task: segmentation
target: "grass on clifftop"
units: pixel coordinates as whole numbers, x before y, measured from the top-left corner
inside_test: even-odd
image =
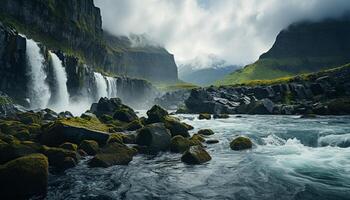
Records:
[[[333,64],[328,65],[328,67],[317,67],[319,62],[319,66],[325,65],[325,63],[333,63],[335,62],[344,63],[343,59],[336,57],[322,57],[324,58],[315,57],[313,58],[294,58],[272,59],[273,58],[260,59],[254,63],[249,65],[226,76],[224,79],[216,81],[215,85],[231,85],[242,84],[253,81],[269,80],[274,79],[286,77],[290,77],[295,75],[309,73],[327,69],[332,68]]]
[[[189,90],[200,87],[191,83],[189,83],[182,81],[177,81],[179,82],[171,83],[153,83],[156,88],[161,91],[168,92],[168,91],[185,90]]]
[[[259,85],[261,86],[268,85],[272,85],[286,83],[292,82],[296,80],[296,79],[301,80],[307,81],[311,79],[316,79],[320,77],[328,75],[329,73],[336,72],[342,70],[346,68],[350,68],[350,62],[349,64],[343,65],[339,67],[335,67],[317,72],[311,73],[306,73],[293,76],[287,76],[279,78],[264,80],[256,80],[246,81],[240,84],[232,84],[230,85],[239,86],[255,86]]]

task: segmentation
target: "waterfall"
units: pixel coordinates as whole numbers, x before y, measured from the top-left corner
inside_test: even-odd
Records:
[[[94,71],[94,76],[96,83],[97,95],[97,99],[101,98],[102,97],[108,97],[108,91],[107,82],[105,78],[102,74],[95,72]]]
[[[55,80],[55,84],[57,88],[57,93],[54,100],[53,105],[50,105],[54,111],[64,111],[69,105],[69,95],[67,87],[67,75],[64,67],[62,64],[62,62],[55,53],[49,52],[52,59],[53,71]]]
[[[108,97],[110,98],[117,97],[117,79],[112,77],[106,77],[108,86]]]
[[[33,109],[42,108],[46,108],[47,105],[51,96],[49,87],[46,81],[47,76],[44,67],[44,58],[40,51],[38,44],[34,41],[30,39],[26,39],[26,44],[27,46],[26,53],[28,61],[28,74],[30,78],[29,87],[29,91],[30,107]]]

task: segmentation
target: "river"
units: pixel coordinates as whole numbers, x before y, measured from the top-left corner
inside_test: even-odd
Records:
[[[137,155],[128,166],[116,166],[105,169],[91,169],[87,167],[86,160],[81,161],[77,167],[68,170],[62,175],[49,175],[49,190],[47,199],[83,199],[87,200],[132,199],[138,200],[145,199],[241,199],[257,199],[261,200],[282,199],[286,200],[291,199],[328,199],[340,200],[350,199],[350,116],[324,117],[312,119],[302,119],[297,116],[232,116],[228,119],[197,120],[195,115],[177,115],[185,122],[195,126],[192,134],[200,129],[209,128],[216,133],[209,138],[220,140],[218,144],[207,144],[207,150],[213,159],[207,163],[194,166],[186,165],[180,161],[181,155],[167,152],[155,156]],[[253,149],[246,151],[232,151],[228,145],[236,135],[243,135],[252,139],[254,143]]]

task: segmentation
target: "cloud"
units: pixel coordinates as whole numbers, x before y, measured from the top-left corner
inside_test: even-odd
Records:
[[[202,55],[216,55],[224,59],[233,64],[246,64],[252,62],[271,47],[279,31],[286,27],[290,24],[302,20],[319,20],[325,18],[332,18],[340,16],[346,11],[350,9],[350,0],[344,0],[232,0],[94,0],[96,6],[101,7],[103,22],[103,28],[114,35],[146,34],[153,40],[165,46],[170,52],[174,54],[177,62],[183,62]]]

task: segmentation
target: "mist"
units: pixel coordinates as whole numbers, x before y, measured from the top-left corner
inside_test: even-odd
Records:
[[[341,16],[350,9],[350,0],[288,0],[284,1],[278,0],[164,0],[95,0],[95,5],[101,8],[104,30],[116,35],[145,34],[153,41],[163,46],[171,53],[175,55],[176,62],[180,64],[204,55],[215,55],[231,64],[242,65],[250,63],[254,61],[271,47],[279,31],[291,24],[303,20],[315,21],[327,18],[335,18]]]

